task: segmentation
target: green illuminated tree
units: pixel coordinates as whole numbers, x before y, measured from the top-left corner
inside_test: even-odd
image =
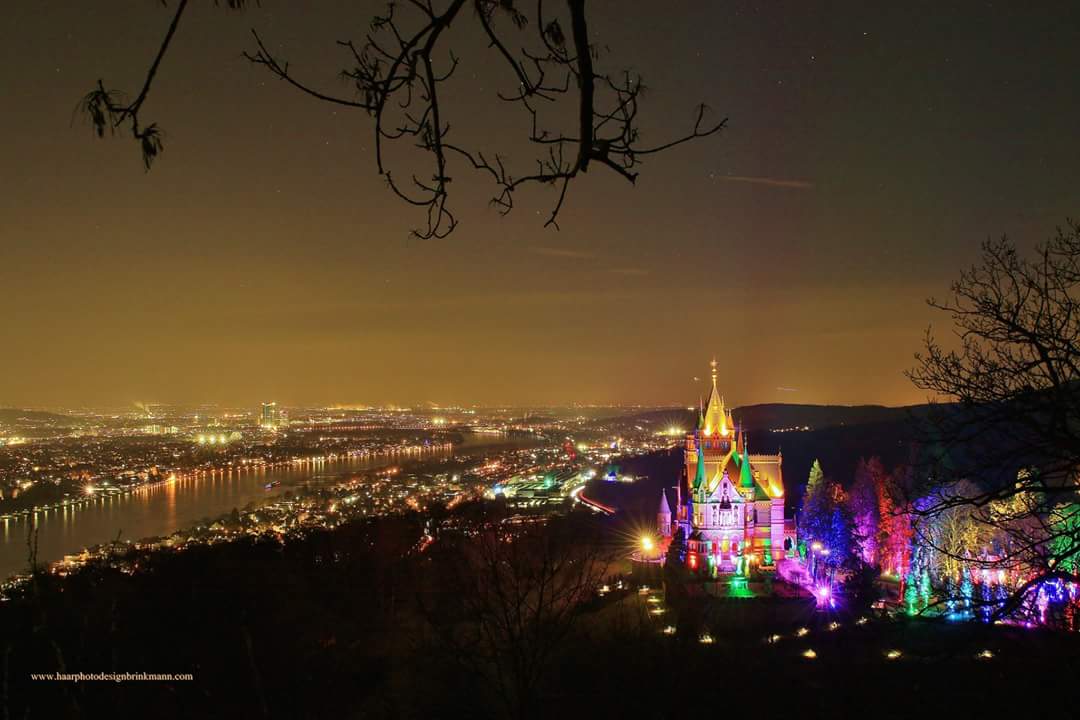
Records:
[[[1050,544],[1050,550],[1056,561],[1058,569],[1076,575],[1080,570],[1080,503],[1060,504],[1051,511],[1049,518],[1054,536]]]
[[[828,482],[825,478],[819,461],[815,459],[812,465],[802,501],[802,508],[799,518],[799,528],[801,537],[808,541],[821,541],[826,534],[831,517],[831,506],[828,488]]]
[[[969,568],[965,565],[962,570],[961,582],[959,592],[959,610],[963,616],[968,616],[971,614],[973,601],[973,585]]]
[[[904,602],[906,610],[909,615],[913,615],[918,611],[918,607],[919,596],[915,574],[910,571],[906,577],[904,596]]]
[[[924,566],[919,577],[918,592],[920,608],[924,609],[929,606],[932,590],[930,575],[928,569]]]

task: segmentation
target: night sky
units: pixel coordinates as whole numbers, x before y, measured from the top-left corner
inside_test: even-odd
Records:
[[[689,130],[698,101],[731,120],[724,133],[649,159],[635,187],[599,167],[572,185],[557,231],[541,228],[555,197],[544,187],[520,193],[514,213],[504,219],[486,205],[492,188],[464,166],[453,168],[452,205],[462,224],[447,240],[416,241],[407,234],[422,218],[392,195],[374,169],[369,117],[303,97],[242,58],[253,25],[302,78],[344,93],[337,75],[347,60],[333,41],[361,35],[380,2],[264,2],[238,15],[201,2],[188,13],[142,114],[166,130],[165,152],[148,174],[130,138],[97,139],[72,110],[100,76],[109,87],[135,93],[172,15],[153,0],[74,2],[8,0],[0,30],[0,285],[3,289],[0,407],[154,402],[287,403],[695,403],[714,354],[728,402],[909,403],[925,399],[903,376],[929,322],[947,323],[924,306],[976,257],[981,240],[1006,233],[1028,247],[1080,212],[1080,7],[1075,3],[657,2],[591,1],[590,23],[602,70],[637,69],[650,87],[641,128],[657,142]],[[461,64],[444,108],[461,142],[504,153],[527,169],[526,118],[493,97],[515,83],[464,15],[451,33]]]

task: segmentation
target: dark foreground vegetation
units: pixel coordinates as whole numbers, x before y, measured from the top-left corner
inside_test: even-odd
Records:
[[[22,596],[0,604],[0,650],[3,654],[2,709],[4,718],[123,717],[424,718],[685,717],[688,712],[797,716],[909,717],[940,713],[960,717],[992,717],[1008,706],[1033,717],[1071,710],[1080,649],[1075,637],[1001,627],[873,620],[855,624],[857,612],[822,615],[800,600],[711,598],[696,586],[669,593],[660,619],[635,589],[616,589],[621,547],[606,540],[617,536],[605,522],[580,513],[536,523],[499,523],[499,508],[468,506],[440,518],[415,516],[358,522],[283,544],[271,539],[141,556],[134,575],[95,565],[65,579],[42,576]],[[52,682],[31,680],[30,673],[56,672],[192,673],[191,682]],[[608,583],[612,591],[599,598],[595,588]],[[661,632],[669,622],[679,626],[674,636]],[[700,643],[702,632],[711,632],[714,643]]]

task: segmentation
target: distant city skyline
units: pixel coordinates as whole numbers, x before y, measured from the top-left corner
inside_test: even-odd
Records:
[[[348,413],[352,412],[375,411],[431,413],[478,410],[516,409],[533,410],[560,410],[600,408],[621,408],[625,409],[697,411],[697,405],[678,401],[632,402],[597,402],[577,401],[561,403],[480,402],[438,403],[431,401],[409,402],[282,402],[257,400],[253,402],[218,402],[210,400],[198,402],[174,401],[142,401],[102,403],[9,403],[0,399],[0,410],[18,410],[63,413],[100,412],[143,414],[147,417],[158,417],[161,411],[246,413],[259,420],[264,419],[265,405],[277,405],[280,413],[292,409]],[[877,402],[838,402],[834,403],[799,401],[787,396],[781,399],[756,402],[727,403],[731,408],[737,410],[741,407],[769,404],[803,405],[864,406],[902,407],[921,404],[927,401],[893,405]]]

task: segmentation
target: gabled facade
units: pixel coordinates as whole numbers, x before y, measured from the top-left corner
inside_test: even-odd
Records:
[[[716,361],[712,365],[712,386],[707,406],[700,411],[697,429],[685,437],[685,467],[676,490],[676,508],[673,514],[668,507],[666,496],[662,496],[657,520],[661,534],[669,537],[681,527],[687,540],[688,562],[692,568],[712,568],[719,572],[730,572],[749,563],[769,567],[785,556],[785,549],[794,543],[794,524],[785,520],[781,455],[750,454],[743,431],[738,428],[717,389]]]

